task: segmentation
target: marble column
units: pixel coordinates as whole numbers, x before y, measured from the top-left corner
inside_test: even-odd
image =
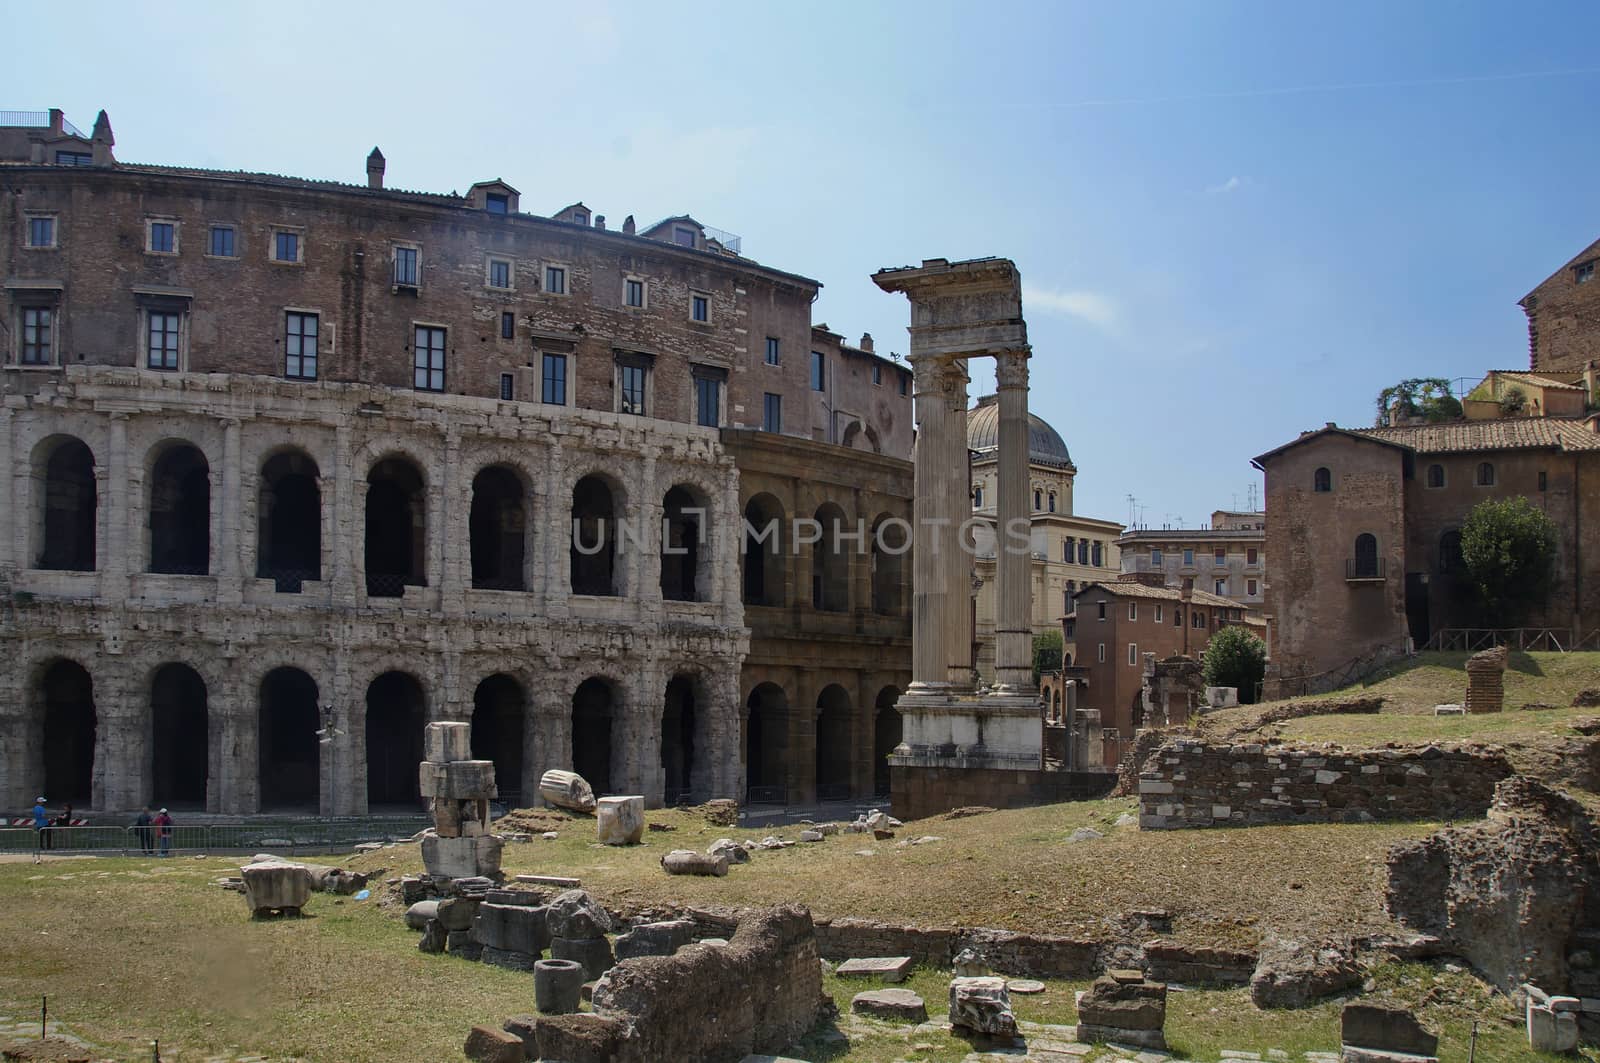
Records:
[[[944,483],[949,473],[943,462],[950,415],[944,393],[945,362],[938,358],[912,356],[917,433],[914,448],[914,513],[915,539],[912,588],[913,638],[912,679],[908,693],[931,694],[948,690],[947,654],[941,622],[951,613],[951,596],[940,554],[939,520],[947,520]]]
[[[997,515],[996,666],[997,687],[1008,693],[1032,687],[1030,582],[1031,552],[1028,487],[1028,349],[1024,347],[1000,353],[996,358],[999,415]]]
[[[966,358],[957,357],[946,360],[942,385],[946,415],[937,476],[942,524],[935,530],[939,537],[936,550],[948,596],[940,626],[943,636],[947,681],[952,691],[970,691],[973,682],[972,657],[973,619],[970,603],[973,556],[964,525],[970,517],[970,473],[967,436],[968,371]]]

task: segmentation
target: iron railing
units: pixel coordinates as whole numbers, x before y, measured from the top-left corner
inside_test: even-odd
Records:
[[[1368,558],[1362,557],[1346,559],[1346,581],[1375,580],[1385,580],[1386,562],[1387,558],[1377,557]]]
[[[420,815],[416,817],[375,817],[345,820],[269,820],[232,824],[175,824],[165,827],[119,825],[33,828],[0,828],[0,854],[30,853],[148,855],[273,851],[293,853],[299,850],[317,851],[368,842],[386,842],[408,839],[429,825],[430,819]]]
[[[1570,628],[1523,627],[1519,628],[1477,629],[1468,628],[1442,629],[1432,635],[1423,648],[1430,650],[1464,652],[1475,652],[1500,646],[1519,651],[1565,652],[1600,649],[1600,628],[1585,634]]]
[[[787,789],[783,786],[749,786],[747,790],[746,803],[752,805],[760,804],[767,805],[780,805],[787,804]]]

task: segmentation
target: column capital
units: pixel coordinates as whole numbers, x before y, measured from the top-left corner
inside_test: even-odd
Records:
[[[1031,356],[1031,349],[1028,345],[996,353],[995,358],[998,389],[1027,388],[1029,379],[1028,360]]]

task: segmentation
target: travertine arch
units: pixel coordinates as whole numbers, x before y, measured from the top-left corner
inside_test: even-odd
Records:
[[[26,469],[25,490],[13,492],[13,501],[20,504],[13,511],[16,519],[15,540],[19,549],[20,567],[31,568],[40,563],[46,551],[49,499],[49,464],[65,446],[81,445],[88,453],[90,462],[90,485],[94,491],[93,564],[88,571],[104,569],[103,543],[105,542],[104,525],[107,515],[105,484],[106,470],[94,447],[78,433],[57,430],[46,435],[31,448]]]

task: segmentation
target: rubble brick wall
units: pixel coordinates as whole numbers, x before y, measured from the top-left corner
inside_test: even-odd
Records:
[[[1219,745],[1180,740],[1159,749],[1139,778],[1141,829],[1171,829],[1299,823],[1478,818],[1490,807],[1495,785],[1514,772],[1501,755],[1435,747],[1414,750],[1388,749],[1354,752],[1331,748],[1293,748],[1255,744]]]

